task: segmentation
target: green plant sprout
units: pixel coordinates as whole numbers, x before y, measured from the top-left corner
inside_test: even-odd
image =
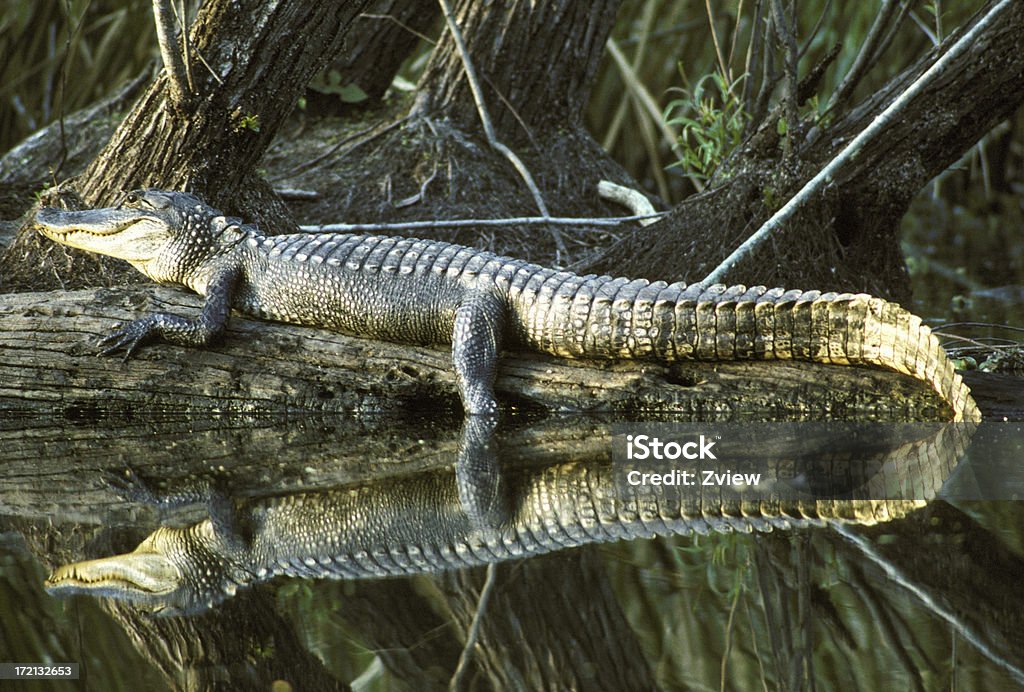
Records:
[[[731,83],[719,72],[706,75],[699,80],[691,91],[684,91],[685,98],[672,100],[666,107],[663,116],[668,125],[682,127],[678,138],[680,159],[668,167],[680,167],[688,174],[702,181],[708,180],[726,157],[740,144],[749,116],[744,110],[736,88],[747,75],[742,75]]]

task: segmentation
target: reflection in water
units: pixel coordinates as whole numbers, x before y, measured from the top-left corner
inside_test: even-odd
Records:
[[[319,667],[292,650],[283,631],[289,627],[263,589],[238,590],[280,574],[344,579],[427,573],[544,554],[593,543],[658,535],[798,528],[817,525],[878,526],[874,529],[849,529],[854,536],[897,536],[941,490],[966,448],[971,430],[962,426],[851,427],[737,428],[703,426],[732,474],[763,474],[757,487],[634,485],[625,480],[632,466],[615,452],[630,427],[586,419],[550,420],[530,425],[512,425],[494,441],[490,426],[468,427],[463,437],[444,431],[345,433],[344,450],[317,461],[313,444],[296,461],[281,457],[272,473],[280,482],[265,487],[246,478],[248,461],[226,462],[224,479],[179,478],[174,487],[160,488],[160,494],[207,495],[207,518],[183,523],[175,513],[134,552],[55,569],[51,589],[112,595],[164,613],[199,611],[224,600],[203,618],[149,619],[130,606],[108,605],[173,685],[183,687],[181,670],[191,671],[191,684],[215,674],[199,665],[231,635],[273,628],[277,648],[265,674],[295,681]],[[513,684],[515,677],[558,687],[619,688],[639,680],[662,686],[677,673],[649,667],[650,635],[632,631],[646,619],[652,632],[674,628],[684,614],[663,606],[678,594],[651,601],[652,584],[638,583],[623,594],[622,566],[611,571],[626,617],[619,609],[600,555],[583,549],[558,557],[513,562],[500,570],[479,637],[476,685]],[[429,687],[443,684],[457,660],[482,587],[477,574],[447,571],[431,589],[391,580],[347,588],[339,612],[390,671]],[[785,608],[787,588],[807,583],[808,544],[781,536],[742,548],[759,576],[762,597],[763,633],[756,660],[798,660],[806,626]],[[954,588],[908,569],[929,610],[941,600],[947,610],[962,611],[969,571],[955,574]],[[767,667],[751,677],[731,668],[726,678],[785,686],[815,673],[813,668]],[[1012,672],[1020,667],[1008,624],[979,635]],[[833,560],[849,560],[848,541],[828,541]],[[684,440],[693,431],[677,427],[642,430]],[[154,485],[160,454],[149,468],[136,463],[136,474]],[[637,562],[651,543],[613,549]],[[633,601],[660,610],[660,618],[634,613]],[[972,641],[976,624],[960,617],[963,640]],[[416,448],[407,470],[392,461]],[[183,644],[194,637],[207,643],[201,653]],[[283,660],[306,667],[303,673],[280,669]],[[253,673],[230,669],[232,679],[251,681]],[[4,498],[29,515],[28,501]],[[734,606],[723,614],[722,627],[736,619]],[[875,613],[883,613],[880,592],[871,597]],[[168,661],[169,640],[177,642],[176,661]],[[998,567],[1008,569],[1019,556],[1008,555]],[[883,559],[896,564],[902,555],[891,550]],[[129,502],[119,521],[141,507]],[[376,462],[377,474],[359,470],[370,461]],[[830,534],[814,533],[812,546]],[[934,512],[923,524],[934,531]],[[910,522],[884,523],[910,514]],[[715,564],[708,553],[695,561]],[[816,602],[812,592],[795,599]],[[936,552],[918,543],[911,550]],[[541,651],[551,659],[537,666]]]
[[[471,567],[600,542],[714,531],[765,531],[839,523],[870,524],[907,515],[933,498],[962,454],[974,424],[896,426],[900,434],[870,443],[862,457],[863,440],[852,448],[841,443],[862,439],[848,424],[817,424],[813,435],[768,437],[752,457],[748,445],[759,429],[739,426],[709,445],[701,432],[705,467],[666,471],[637,470],[628,459],[620,465],[581,461],[524,467],[517,458],[499,463],[492,419],[467,417],[456,467],[324,491],[289,494],[231,502],[222,499],[210,503],[211,518],[184,528],[160,527],[130,553],[61,566],[46,581],[52,595],[90,594],[117,598],[167,614],[190,614],[207,609],[247,586],[281,576],[341,579],[399,576]],[[838,496],[825,482],[829,477],[845,480]],[[759,471],[741,470],[753,460]],[[887,476],[900,475],[896,485]]]

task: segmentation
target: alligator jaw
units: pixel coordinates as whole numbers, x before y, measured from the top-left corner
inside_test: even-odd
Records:
[[[105,558],[74,563],[57,568],[45,581],[45,588],[51,595],[60,596],[83,594],[114,597],[141,605],[163,603],[182,586],[182,576],[178,568],[164,555],[148,550],[145,543],[134,552]]]
[[[139,209],[107,208],[76,211],[66,211],[43,207],[37,212],[33,224],[40,233],[60,244],[133,262],[144,263],[154,257],[173,236],[163,219]]]

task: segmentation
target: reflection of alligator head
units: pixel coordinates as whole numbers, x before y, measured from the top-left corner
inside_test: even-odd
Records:
[[[237,589],[281,575],[341,579],[398,576],[460,568],[541,554],[590,543],[712,531],[766,531],[841,523],[872,524],[906,516],[934,497],[964,451],[973,427],[951,424],[914,441],[896,440],[885,457],[871,456],[866,484],[857,493],[844,486],[842,499],[809,496],[790,486],[793,464],[768,464],[761,468],[785,470],[766,480],[763,492],[723,485],[704,486],[632,485],[624,481],[627,468],[605,462],[575,462],[513,468],[502,473],[501,485],[510,509],[501,525],[481,528],[479,517],[466,502],[467,486],[449,469],[334,490],[235,501],[229,510],[211,508],[212,517],[184,529],[160,527],[132,553],[70,564],[55,569],[45,586],[54,595],[84,593],[118,598],[167,614],[197,613],[233,595]]]

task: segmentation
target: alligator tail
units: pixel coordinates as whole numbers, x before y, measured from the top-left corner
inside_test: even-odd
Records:
[[[558,287],[551,286],[560,276],[552,274],[530,310],[525,335],[536,349],[564,357],[657,360],[667,362],[682,360],[718,361],[788,359],[823,363],[868,365],[896,371],[925,382],[951,406],[955,421],[980,420],[980,413],[968,390],[931,330],[917,317],[897,304],[864,294],[826,293],[775,288],[714,285],[708,286],[597,277],[577,277],[563,273]]]

